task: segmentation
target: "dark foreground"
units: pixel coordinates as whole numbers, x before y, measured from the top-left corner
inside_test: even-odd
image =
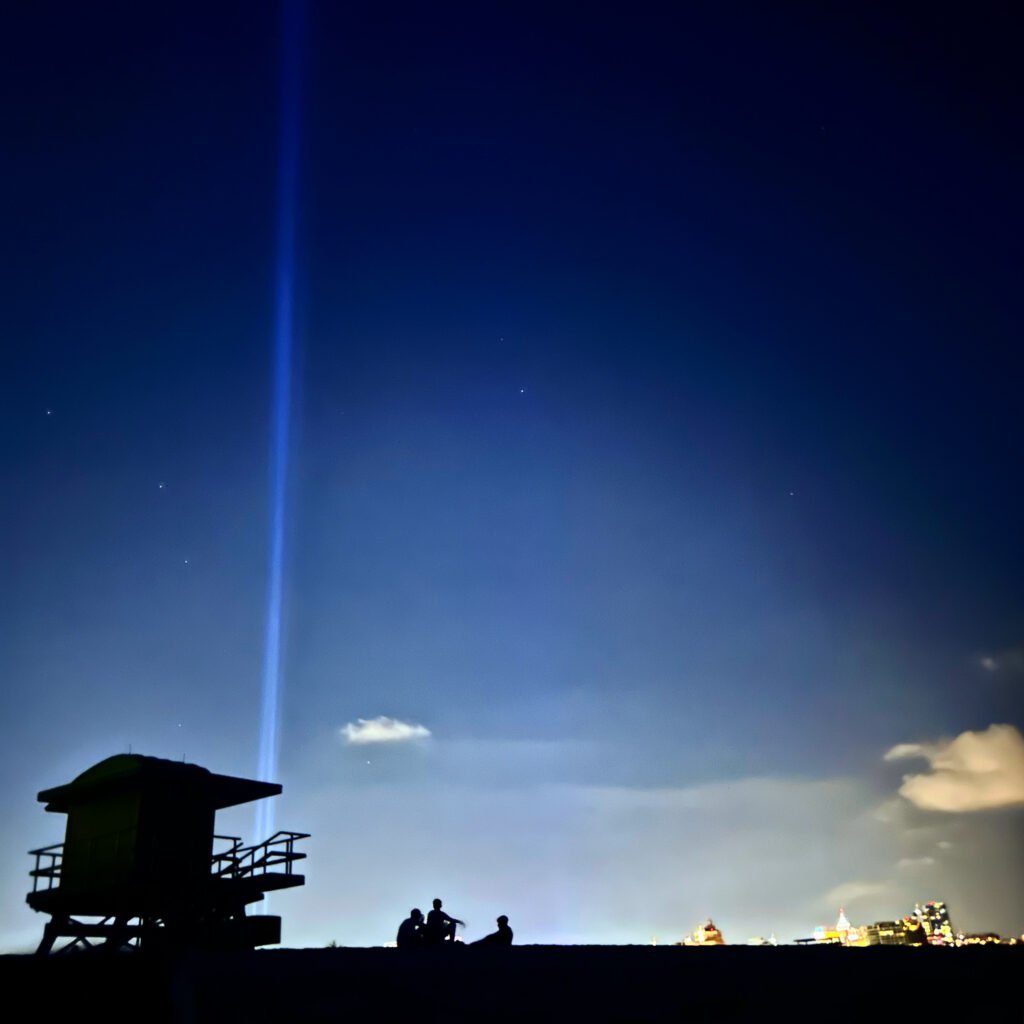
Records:
[[[506,949],[459,949],[406,952],[388,949],[274,950],[242,954],[196,954],[172,960],[151,960],[141,956],[66,955],[48,958],[0,956],[0,984],[6,1007],[23,1006],[21,1019],[29,1021],[169,1022],[364,1021],[408,1019],[411,1024],[436,1021],[617,1022],[793,1019],[841,1014],[844,1007],[858,1015],[919,1019],[937,1014],[946,1021],[963,1012],[978,1020],[1022,1020],[1023,1012],[1024,946],[952,950],[892,948],[809,948],[557,947],[529,946]]]

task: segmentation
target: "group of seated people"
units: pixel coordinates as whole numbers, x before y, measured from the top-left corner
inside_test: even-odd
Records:
[[[425,918],[421,911],[417,908],[412,909],[408,918],[400,925],[397,935],[397,947],[402,948],[414,948],[444,945],[455,942],[456,927],[465,923],[450,916],[442,910],[442,900],[433,899],[433,908]],[[470,944],[473,945],[512,945],[513,933],[508,924],[508,916],[502,915],[497,918],[498,930]]]

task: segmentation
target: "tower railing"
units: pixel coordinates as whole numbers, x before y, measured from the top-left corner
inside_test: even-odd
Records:
[[[262,843],[247,847],[241,846],[240,840],[228,850],[214,857],[215,868],[214,873],[222,877],[240,878],[261,876],[273,872],[293,875],[293,863],[306,857],[305,853],[295,851],[294,844],[299,840],[310,837],[307,833],[279,831]],[[228,840],[235,837],[220,837]]]
[[[217,877],[225,876],[230,877],[236,873],[239,852],[243,849],[241,837],[231,836],[213,835],[214,843],[220,841],[228,844],[225,849],[215,850],[211,856],[211,873]]]
[[[294,863],[305,858],[307,854],[295,851],[295,842],[309,837],[308,833],[279,831],[264,842],[250,846],[244,846],[240,837],[215,835],[212,839],[228,844],[211,854],[211,875],[220,878],[234,878],[257,877],[273,872],[292,876]],[[49,890],[59,887],[62,873],[64,842],[29,851],[35,862],[29,876],[33,879],[33,892]]]
[[[45,891],[58,886],[61,875],[64,843],[59,843],[35,850],[29,851],[29,855],[35,857],[35,864],[29,875],[33,878],[33,892],[39,891],[42,887],[41,880],[46,879]]]

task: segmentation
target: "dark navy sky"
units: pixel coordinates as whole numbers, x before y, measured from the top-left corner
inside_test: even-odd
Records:
[[[409,908],[439,894],[482,929],[501,911],[533,941],[673,939],[711,913],[732,937],[805,934],[843,903],[856,921],[904,913],[915,899],[945,898],[967,928],[1023,929],[1024,740],[990,725],[1021,726],[1024,630],[1021,458],[1021,41],[1007,5],[914,12],[800,5],[312,5],[305,37],[298,206],[296,380],[288,500],[280,824],[314,832],[307,890],[280,899],[287,943],[381,943]],[[0,856],[0,942],[19,949],[42,927],[23,906],[29,848],[61,837],[32,796],[109,754],[131,748],[244,775],[255,772],[265,596],[280,75],[279,11],[274,4],[30,6],[7,18],[4,39],[0,471],[4,550],[0,595],[0,775],[9,822]],[[944,771],[969,795],[954,812],[896,795],[904,773]],[[353,745],[341,727],[382,715],[425,728],[431,737]],[[942,745],[971,730],[982,755],[949,765]],[[899,743],[926,743],[923,766],[882,761]]]

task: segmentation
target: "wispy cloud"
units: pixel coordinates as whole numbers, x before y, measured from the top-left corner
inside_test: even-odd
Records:
[[[884,760],[888,761],[920,757],[929,757],[928,751],[931,749],[928,745],[917,743],[902,743],[894,746],[884,754]]]
[[[358,719],[343,726],[340,731],[347,743],[355,745],[404,742],[412,740],[429,738],[431,734],[430,730],[421,724],[405,722],[384,715],[373,719]]]
[[[898,797],[893,797],[874,808],[871,812],[871,819],[888,825],[904,823],[906,818],[906,803]]]
[[[930,772],[905,776],[899,793],[920,809],[950,812],[971,811],[1009,806],[1024,803],[1024,738],[1014,725],[994,724],[984,731],[966,731],[953,739],[931,743],[904,743],[893,747],[884,756],[886,761],[916,758],[928,761]]]
[[[978,658],[978,663],[982,668],[991,673],[1000,672],[1018,674],[1024,672],[1024,650],[1017,647],[983,655]]]
[[[897,867],[902,870],[915,870],[934,866],[936,862],[934,858],[927,856],[914,858],[910,857],[901,858],[897,863]]]
[[[864,898],[878,895],[888,890],[888,884],[881,882],[857,881],[848,881],[840,884],[828,891],[822,899],[822,903],[829,906],[839,905],[844,906]]]

